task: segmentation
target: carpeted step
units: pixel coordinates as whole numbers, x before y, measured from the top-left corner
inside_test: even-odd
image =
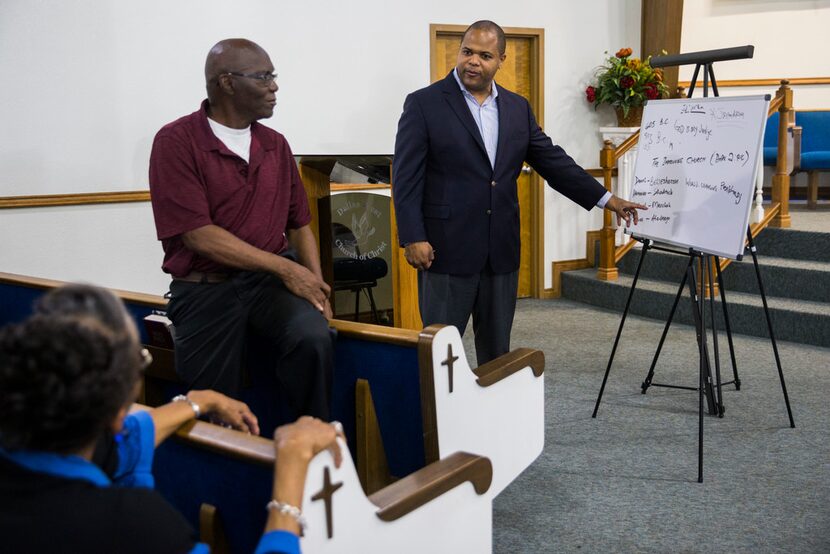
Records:
[[[768,301],[776,339],[821,346],[830,346],[830,303],[768,296]],[[563,297],[622,312],[633,280],[631,275],[621,274],[617,281],[598,281],[594,268],[585,270],[564,272],[562,276],[562,291]],[[663,321],[667,319],[680,282],[680,276],[673,283],[640,277],[632,302],[631,313]],[[760,294],[728,290],[727,296],[729,317],[733,332],[764,337],[769,336]],[[679,305],[674,321],[692,325],[692,315],[688,293],[686,289]],[[724,330],[724,325],[720,301],[715,300],[716,324],[719,330]],[[712,325],[707,314],[707,327]],[[708,314],[711,305],[707,302],[706,308]]]
[[[759,255],[759,265],[765,292],[770,296],[830,303],[830,262],[824,262],[773,257]],[[723,273],[724,285],[728,295],[732,291],[758,294],[758,281],[751,256],[747,256],[741,261],[730,264]]]
[[[830,302],[830,262],[825,262],[766,256],[759,253],[758,258],[765,291],[770,296],[824,302]],[[688,262],[688,258],[651,249],[647,255],[640,273],[641,278],[679,283]],[[758,285],[752,257],[748,255],[741,261],[735,261],[723,271],[723,278],[727,293],[734,292],[758,293]],[[641,254],[639,248],[629,252],[621,261],[618,267],[621,273],[634,276]]]
[[[764,256],[825,262],[830,262],[830,233],[814,231],[808,231],[767,227],[759,235],[755,240],[756,246],[760,255]]]

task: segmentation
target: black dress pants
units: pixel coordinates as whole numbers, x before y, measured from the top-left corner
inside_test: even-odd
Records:
[[[175,280],[171,283],[168,316],[176,329],[174,335],[176,371],[191,389],[213,389],[238,399],[242,384],[242,369],[246,363],[247,342],[252,335],[266,340],[277,354],[272,366],[297,415],[309,415],[328,420],[332,374],[333,346],[327,320],[307,301],[291,293],[279,278],[267,273],[240,271],[221,283],[197,283]]]
[[[482,365],[510,351],[510,337],[514,316],[518,283],[518,271],[504,274],[494,274],[488,265],[480,273],[472,275],[454,275],[423,271],[418,271],[419,306],[423,325],[440,324],[454,325],[463,336],[469,320],[472,314],[477,364]]]

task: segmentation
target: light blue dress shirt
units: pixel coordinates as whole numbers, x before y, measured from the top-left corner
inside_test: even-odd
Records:
[[[483,140],[491,166],[494,168],[496,159],[499,128],[499,115],[498,104],[496,101],[498,94],[498,90],[493,81],[490,94],[482,104],[468,91],[461,81],[456,69],[453,70],[453,74],[460,88]]]

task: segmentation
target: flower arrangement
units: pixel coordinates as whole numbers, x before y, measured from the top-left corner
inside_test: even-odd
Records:
[[[650,64],[650,56],[645,60],[631,57],[632,53],[632,48],[622,48],[612,57],[608,57],[605,64],[598,68],[595,75],[596,83],[587,87],[585,91],[587,101],[594,104],[595,109],[601,104],[609,104],[622,114],[622,118],[628,118],[631,108],[641,108],[647,100],[651,100],[668,97],[668,88],[663,82],[663,73],[661,69],[652,68]]]

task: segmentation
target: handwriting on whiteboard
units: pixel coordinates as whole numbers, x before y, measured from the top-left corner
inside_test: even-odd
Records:
[[[640,236],[662,240],[732,257],[741,252],[749,205],[753,196],[755,169],[768,102],[763,96],[747,97],[663,100],[647,103],[642,123],[631,200],[649,207],[639,216],[642,225],[632,231]],[[722,244],[729,236],[729,246]]]

